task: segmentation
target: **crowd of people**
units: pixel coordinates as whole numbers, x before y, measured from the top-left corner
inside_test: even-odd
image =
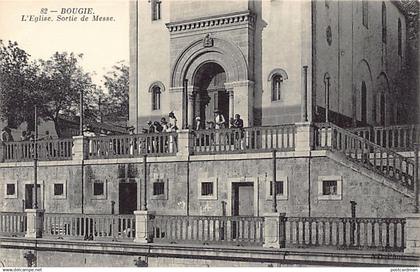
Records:
[[[0,136],[0,141],[3,142],[11,142],[15,141],[12,134],[11,128],[7,126],[5,126],[2,130]],[[21,131],[20,141],[31,141],[35,140],[35,133],[29,129]],[[49,131],[45,131],[45,135],[38,136],[37,140],[50,140],[54,138],[50,135]]]
[[[177,149],[177,135],[173,134],[169,134],[159,139],[154,136],[149,139],[141,140],[136,137],[132,137],[129,144],[130,154],[133,154],[142,149],[148,153],[163,152],[172,152]],[[191,124],[192,131],[209,130],[214,130],[222,129],[227,127],[241,129],[239,135],[232,136],[232,139],[228,139],[229,142],[233,141],[237,142],[241,140],[244,134],[242,130],[244,124],[238,113],[227,122],[224,116],[219,110],[215,110],[214,115],[214,120],[203,122],[200,117],[196,117],[193,124]],[[109,136],[110,133],[103,130],[96,134],[90,125],[85,125],[83,135],[86,137],[91,138],[89,142],[89,154],[98,154],[106,151],[108,154],[111,150],[115,153],[127,153],[123,151],[118,151],[122,145],[117,140],[113,140],[105,145],[99,143],[102,141],[92,139],[97,136]],[[176,116],[174,112],[170,112],[167,118],[163,117],[158,121],[147,121],[147,127],[142,129],[142,134],[149,134],[177,132],[179,129]],[[1,130],[0,139],[1,142],[14,142],[11,129],[7,126]],[[28,129],[21,132],[20,141],[33,141],[35,137],[34,133]],[[222,136],[216,134],[211,136],[206,136],[205,145],[211,144],[211,142],[220,141]],[[48,130],[45,134],[38,138],[38,140],[48,140],[53,139]],[[128,127],[129,135],[134,135],[135,131],[134,127]],[[47,154],[53,152],[53,148],[48,146]]]
[[[214,110],[214,120],[205,122],[198,116],[195,118],[194,123],[190,126],[194,131],[206,129],[221,129],[230,127],[231,128],[243,128],[243,120],[241,119],[239,114],[235,114],[235,117],[230,119],[230,123],[227,123],[225,118],[220,110]],[[170,132],[174,132],[178,131],[177,119],[172,111],[168,114],[169,120],[167,121],[165,117],[162,117],[160,121],[147,121],[147,127],[142,129],[142,133],[153,133]],[[134,134],[134,127],[130,127],[129,132]]]

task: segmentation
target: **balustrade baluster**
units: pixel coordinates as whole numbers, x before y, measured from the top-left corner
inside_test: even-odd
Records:
[[[390,233],[389,232],[389,228],[390,222],[388,221],[383,222],[385,223],[386,227],[386,248],[389,248],[390,247],[389,238]]]
[[[347,222],[344,218],[342,221],[343,225],[343,247],[346,247],[347,245],[347,238],[346,234]]]
[[[336,221],[336,246],[339,247],[340,245],[339,230],[340,221]]]
[[[333,233],[333,221],[331,220],[328,221],[329,225],[329,244],[330,246],[333,245],[333,239],[332,241]]]
[[[376,221],[372,221],[371,226],[371,247],[375,247],[376,246],[375,237],[375,227]]]
[[[378,228],[379,226],[378,231],[379,235],[378,244],[379,247],[383,247],[383,232],[382,234],[383,223],[382,221],[378,221]]]
[[[398,248],[397,241],[398,235],[397,237],[398,222],[399,221],[395,220],[393,222],[393,249],[397,249]]]
[[[361,239],[360,235],[361,237],[360,228],[360,220],[357,220],[356,225],[356,235],[357,239],[356,246],[360,247],[361,245]]]

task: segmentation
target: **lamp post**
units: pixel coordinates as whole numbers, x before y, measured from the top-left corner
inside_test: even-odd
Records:
[[[37,140],[38,136],[37,117],[37,107],[35,104],[34,113],[35,125],[34,148],[34,196],[33,209],[37,209],[38,208],[38,204],[37,197],[38,199],[37,184],[37,171],[38,151]]]
[[[415,165],[414,174],[415,198],[415,212],[418,213],[420,212],[419,201],[420,180],[419,177],[419,155],[420,143],[416,143],[414,144],[415,150]]]
[[[84,123],[83,117],[84,113],[83,115],[83,105],[84,101],[83,94],[84,94],[83,89],[81,89],[80,94],[80,106],[79,104],[80,110],[80,114],[79,131],[79,136],[83,136],[83,121]]]
[[[272,157],[272,164],[273,162],[272,168],[273,166],[272,173],[272,202],[273,200],[272,207],[272,212],[275,213],[277,212],[277,202],[276,193],[277,195],[276,186],[276,150],[273,150]]]

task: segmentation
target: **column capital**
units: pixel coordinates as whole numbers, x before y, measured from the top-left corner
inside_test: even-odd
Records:
[[[238,81],[228,82],[224,84],[225,88],[229,90],[230,89],[232,89],[236,87],[251,86],[255,85],[254,84],[254,81],[246,80],[242,81]]]
[[[182,86],[180,87],[173,87],[169,88],[169,92],[172,93],[178,93],[182,92],[184,88]]]

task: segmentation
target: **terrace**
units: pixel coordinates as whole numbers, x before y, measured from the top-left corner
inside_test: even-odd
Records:
[[[417,234],[420,228],[418,224],[418,216],[404,216],[397,218],[319,217],[295,217],[277,213],[267,214],[263,216],[205,216],[161,215],[145,210],[135,211],[134,215],[45,213],[37,209],[29,209],[24,212],[0,213],[0,236],[67,240],[118,242],[164,244],[190,244],[268,248],[323,248],[335,250],[348,250],[382,252],[416,252]],[[400,126],[392,128],[369,128],[346,130],[329,123],[318,124],[298,123],[297,124],[237,129],[228,129],[193,131],[186,130],[170,133],[125,135],[97,137],[85,137],[77,136],[72,139],[61,139],[36,142],[8,142],[1,146],[0,162],[9,162],[32,161],[37,149],[37,159],[41,161],[62,160],[89,160],[167,156],[186,156],[267,152],[307,152],[313,150],[326,149],[343,154],[347,159],[364,166],[413,191],[416,179],[414,162],[395,151],[413,150],[415,141],[419,136],[419,128],[414,126]]]

